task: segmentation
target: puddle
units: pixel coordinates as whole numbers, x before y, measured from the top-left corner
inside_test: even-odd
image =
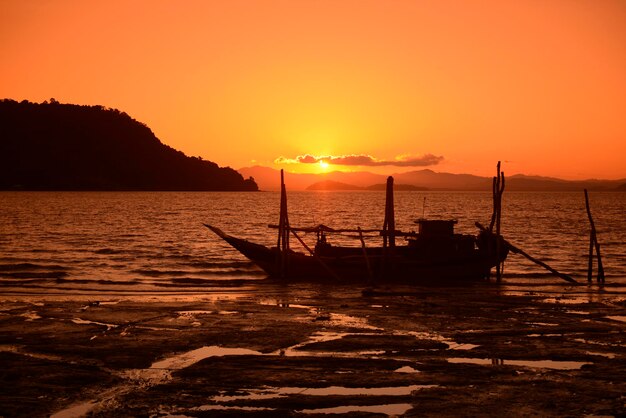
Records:
[[[156,331],[166,331],[183,332],[183,330],[178,328],[158,327],[148,326],[144,326],[134,325],[133,328],[138,329],[142,329]]]
[[[305,305],[288,303],[275,300],[262,300],[257,303],[262,305],[273,306],[278,306],[284,308],[292,308],[308,310],[310,315],[317,321],[322,321],[331,326],[365,329],[370,330],[382,330],[382,328],[376,327],[368,324],[367,318],[356,317],[344,314],[334,313],[328,312],[316,307]]]
[[[310,306],[287,302],[281,300],[275,299],[260,299],[257,303],[261,305],[268,306],[275,306],[283,308],[289,308],[304,309],[311,310],[311,309],[315,310],[317,308]]]
[[[589,315],[589,313],[588,311],[570,310],[565,310],[566,313],[581,315]]]
[[[188,367],[206,358],[213,357],[220,357],[232,355],[262,355],[262,353],[257,351],[244,348],[232,348],[216,346],[205,346],[200,348],[171,357],[154,363],[151,365],[150,369],[158,369],[175,370]]]
[[[303,342],[294,345],[287,348],[278,350],[271,354],[275,354],[289,356],[301,356],[304,351],[298,349],[310,344],[331,341],[340,339],[351,334],[342,332],[318,331],[309,336],[309,338]]]
[[[514,360],[496,359],[474,358],[449,358],[446,360],[450,363],[456,363],[497,366],[506,365],[519,366],[531,368],[538,368],[560,370],[575,370],[579,369],[584,365],[592,364],[587,362],[565,361],[543,360]]]
[[[217,395],[211,399],[216,402],[229,402],[243,400],[263,400],[272,399],[294,395],[317,396],[406,396],[411,395],[414,391],[439,387],[438,385],[412,385],[408,386],[386,387],[362,388],[356,388],[337,386],[333,386],[317,388],[297,387],[268,387],[257,389],[252,389],[241,395]]]
[[[37,319],[41,319],[42,317],[37,314],[36,312],[32,311],[18,315],[21,317],[27,318],[26,319],[26,321],[33,321]]]
[[[397,369],[393,372],[402,373],[420,373],[420,371],[410,366],[404,366],[402,367]]]
[[[547,326],[554,327],[552,326],[557,326],[560,324],[549,323],[535,322],[531,322],[527,324],[532,325],[543,326]]]
[[[382,331],[383,329],[375,326],[369,325],[366,318],[355,317],[343,314],[330,313],[330,321],[331,325],[351,328],[355,328],[371,330],[377,330]]]
[[[115,328],[119,326],[116,324],[110,324],[92,321],[86,320],[79,318],[74,318],[70,321],[76,324],[83,325],[94,325],[105,326],[107,329],[107,331],[112,330],[110,329]]]
[[[23,346],[9,345],[0,345],[0,352],[8,352],[18,354],[24,356],[40,359],[47,360],[63,362],[67,360],[59,356],[49,355],[45,354],[35,353],[26,352],[22,351]],[[75,362],[69,362],[72,364]]]
[[[593,340],[580,338],[577,338],[572,341],[575,341],[590,345],[595,345],[609,347],[616,347],[622,349],[623,349],[623,345],[619,343],[611,343]]]
[[[130,369],[122,372],[121,376],[130,380],[150,385],[155,385],[163,383],[171,378],[171,371],[178,370],[188,367],[204,359],[211,357],[219,357],[231,355],[263,355],[260,352],[243,348],[231,348],[216,346],[206,346],[180,354],[155,362],[147,369]]]
[[[622,315],[618,316],[606,316],[606,318],[612,320],[622,322],[626,322],[626,316],[621,316]]]
[[[341,357],[352,358],[362,356],[376,356],[384,354],[385,350],[344,351],[315,351],[303,350],[302,348],[314,343],[325,342],[342,339],[346,336],[354,335],[363,336],[381,335],[378,333],[351,333],[341,332],[319,331],[313,334],[305,341],[286,348],[275,351],[269,354],[290,357]]]
[[[51,418],[66,418],[81,417],[86,415],[98,406],[107,402],[122,394],[131,392],[139,387],[147,387],[160,384],[170,379],[172,370],[176,370],[188,367],[208,357],[219,357],[231,355],[263,355],[260,352],[243,348],[231,348],[215,346],[206,346],[164,359],[153,363],[149,369],[131,369],[123,371],[118,374],[129,381],[114,387],[102,394],[97,399],[77,404],[53,414]]]
[[[297,304],[283,304],[280,306],[285,307],[291,308],[302,309],[315,310],[316,308],[309,306]],[[285,305],[287,306],[284,306]]]
[[[424,339],[436,341],[441,342],[448,345],[448,349],[453,350],[470,350],[476,348],[481,346],[477,345],[468,343],[459,343],[453,340],[447,338],[442,335],[432,332],[424,332],[410,331],[406,332],[402,331],[396,331],[393,335],[408,335],[413,336],[419,339]]]
[[[96,402],[88,402],[84,403],[80,403],[63,410],[51,415],[50,418],[77,418],[84,417],[89,412],[96,406]]]
[[[588,298],[580,297],[564,297],[560,298],[554,297],[547,297],[549,298],[544,298],[540,300],[540,301],[544,303],[563,304],[582,304],[589,303],[589,299]]]
[[[587,351],[586,354],[595,356],[599,356],[611,359],[613,359],[617,357],[617,355],[613,353],[605,353],[593,352]]]
[[[213,313],[213,311],[201,310],[192,310],[188,311],[177,311],[178,316],[188,316],[205,315],[209,315]]]
[[[222,315],[232,315],[240,313],[237,311],[231,311],[221,310],[217,311],[203,310],[190,310],[188,311],[177,311],[177,315],[184,317],[191,317],[205,315],[211,315],[215,314]]]
[[[217,410],[250,411],[272,411],[276,409],[272,408],[261,407],[239,406],[235,406],[213,405],[203,405],[203,406],[191,408],[188,410],[193,411],[208,411]],[[167,415],[170,416],[172,415]]]
[[[335,407],[312,409],[308,409],[297,411],[295,411],[304,414],[346,414],[356,412],[360,412],[376,414],[385,414],[389,416],[398,416],[403,415],[408,411],[414,407],[410,404],[388,404],[386,405],[352,405]]]

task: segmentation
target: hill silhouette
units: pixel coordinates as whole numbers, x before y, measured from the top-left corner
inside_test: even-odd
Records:
[[[329,180],[325,180],[323,181],[317,182],[307,187],[306,190],[329,190],[327,191],[334,190],[363,190],[363,187],[353,185],[345,183]]]
[[[395,191],[427,191],[431,189],[424,187],[422,187],[409,184],[394,183],[393,187]],[[385,191],[387,187],[386,183],[380,183],[369,186],[365,188],[366,190],[377,191]]]
[[[466,174],[454,174],[425,169],[393,174],[396,184],[415,187],[410,190],[444,190],[467,191],[491,191],[492,185],[492,178]],[[506,191],[581,191],[586,188],[591,191],[626,191],[626,179],[614,180],[564,180],[556,178],[516,174],[506,178]],[[285,172],[285,180],[288,188],[292,190],[305,190],[310,186],[321,181],[338,182],[365,189],[377,184],[385,184],[387,175],[377,174],[366,172],[334,172],[315,174],[308,173],[304,174]],[[238,171],[244,175],[254,177],[262,190],[279,190],[280,175],[278,170],[260,166],[240,168]]]
[[[146,125],[133,119],[124,112],[99,106],[85,106],[60,103],[54,100],[39,104],[26,101],[18,102],[8,99],[0,100],[0,189],[51,190],[168,190],[191,191],[257,191],[258,187],[252,178],[246,180],[236,171],[230,168],[221,168],[215,163],[196,157],[190,157],[162,143]]]

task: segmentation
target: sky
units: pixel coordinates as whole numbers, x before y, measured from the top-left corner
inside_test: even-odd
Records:
[[[484,0],[480,1],[418,0],[258,0],[199,1],[129,0],[0,0],[0,98],[40,102],[54,98],[62,103],[97,105],[120,109],[149,126],[161,141],[183,152],[235,168],[260,165],[297,172],[344,170],[389,173],[422,169],[492,176],[499,159],[507,172],[575,179],[600,178],[626,178],[626,2],[619,0]]]

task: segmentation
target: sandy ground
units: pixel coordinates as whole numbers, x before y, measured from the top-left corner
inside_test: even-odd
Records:
[[[229,294],[205,294],[184,298],[132,299],[123,297],[87,298],[81,301],[57,301],[22,297],[0,303],[0,416],[112,416],[277,416],[312,417],[340,413],[350,416],[560,416],[585,417],[626,416],[626,303],[621,299],[584,287],[580,299],[541,294],[530,290],[512,294],[494,285],[479,285],[469,288],[378,288],[373,292],[358,286],[343,287],[262,283],[253,289]]]

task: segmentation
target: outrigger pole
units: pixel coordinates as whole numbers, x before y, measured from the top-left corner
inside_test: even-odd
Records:
[[[508,247],[510,251],[516,254],[519,254],[531,261],[543,267],[555,275],[573,284],[580,284],[570,276],[566,274],[559,272],[545,263],[531,256],[527,253],[518,247],[514,245],[499,235],[499,239],[501,239],[503,244],[504,244]],[[478,222],[474,223],[481,231],[492,232],[486,228]]]

